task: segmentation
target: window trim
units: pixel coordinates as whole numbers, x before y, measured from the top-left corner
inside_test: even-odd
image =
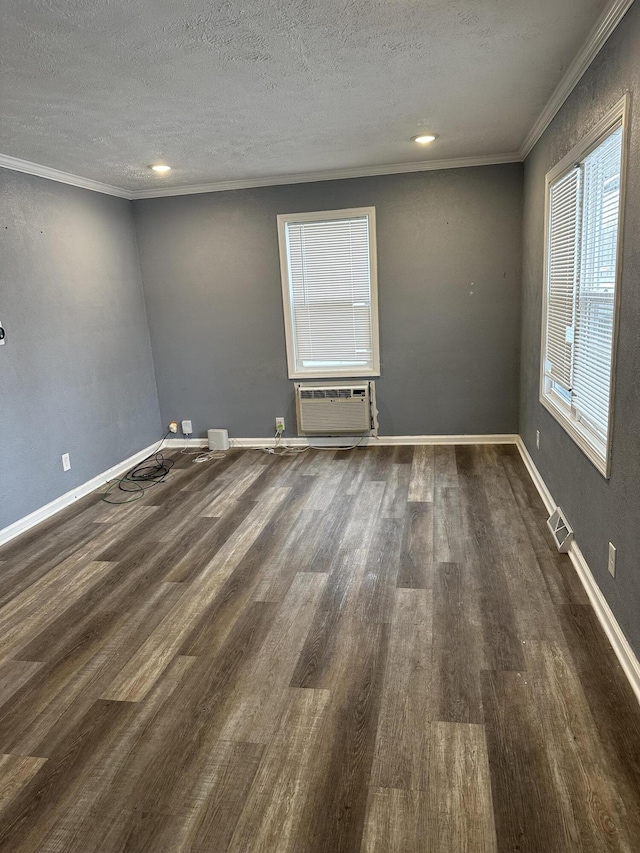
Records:
[[[628,91],[623,97],[562,160],[547,173],[545,181],[544,248],[539,394],[539,401],[562,427],[606,479],[610,477],[611,440],[614,403],[617,348],[622,270],[625,201],[627,181],[628,136],[630,97]],[[602,441],[587,427],[571,415],[571,407],[552,388],[547,390],[547,378],[545,373],[548,285],[550,207],[550,186],[592,152],[619,125],[622,129],[620,187],[612,341],[610,374],[611,378],[606,442]]]
[[[285,334],[288,374],[290,379],[367,377],[380,377],[377,263],[376,214],[375,207],[354,208],[304,213],[278,214],[277,220]],[[372,338],[372,368],[360,369],[335,368],[296,370],[295,359],[295,345],[293,329],[286,236],[285,228],[287,223],[296,222],[310,222],[361,217],[368,216]]]

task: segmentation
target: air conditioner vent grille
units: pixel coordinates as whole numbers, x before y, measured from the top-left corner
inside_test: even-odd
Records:
[[[301,399],[326,399],[330,398],[347,399],[352,397],[352,388],[331,388],[325,389],[315,388],[313,389],[300,389],[300,395]]]

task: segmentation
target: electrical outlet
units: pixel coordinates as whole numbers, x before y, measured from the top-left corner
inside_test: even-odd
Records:
[[[540,431],[538,430],[536,430],[536,446],[538,450],[540,447]]]
[[[168,429],[170,433],[177,433],[178,427],[178,425],[176,421],[170,421],[168,425]]]
[[[276,427],[276,432],[284,432],[285,430],[285,421],[283,417],[276,417],[275,421]]]
[[[609,541],[608,552],[608,570],[611,576],[615,578],[616,572],[616,557],[617,551],[615,546]]]
[[[183,435],[190,435],[193,433],[192,422],[191,420],[182,420],[181,424]]]
[[[63,471],[67,471],[71,469],[70,454],[66,453],[62,455],[62,461]]]

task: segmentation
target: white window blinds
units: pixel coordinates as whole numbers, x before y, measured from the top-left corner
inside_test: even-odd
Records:
[[[372,250],[372,213],[340,216],[334,214],[329,218],[317,213],[318,219],[299,219],[295,216],[281,218],[281,243],[284,237],[284,259],[283,282],[289,363],[291,376],[371,375],[377,372],[377,337],[373,267],[376,258]]]
[[[575,316],[575,351],[572,390],[572,399],[576,412],[590,424],[602,438],[606,439],[608,428],[613,339],[622,139],[622,129],[619,128],[586,158],[582,166],[584,187],[582,199],[581,248]]]
[[[576,281],[578,250],[578,224],[579,218],[578,203],[581,171],[576,167],[551,187],[550,196],[548,285],[547,344],[546,360],[548,376],[568,392],[571,388],[574,330],[574,297]]]
[[[623,129],[618,125],[595,147],[551,182],[549,188],[545,337],[543,396],[557,406],[561,415],[580,425],[585,435],[604,457],[608,439],[613,355]]]

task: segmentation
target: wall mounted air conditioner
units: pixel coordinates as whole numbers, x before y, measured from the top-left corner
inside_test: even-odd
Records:
[[[323,384],[312,384],[295,383],[297,425],[299,435],[316,435],[365,434],[377,429],[375,402],[375,382],[366,382],[361,384],[348,385],[339,383]]]

